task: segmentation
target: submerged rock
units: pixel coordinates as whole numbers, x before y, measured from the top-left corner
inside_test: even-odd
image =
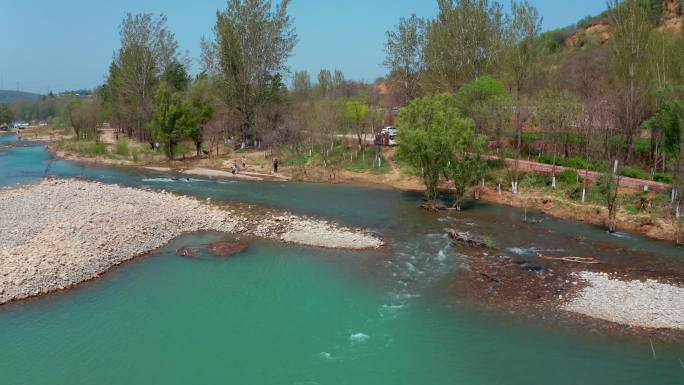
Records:
[[[247,243],[241,242],[218,242],[208,246],[208,251],[217,256],[226,257],[234,255],[245,251],[248,247]]]
[[[175,251],[178,256],[188,257],[192,257],[194,258],[198,257],[199,251],[199,249],[194,247],[183,247]]]
[[[420,206],[425,210],[435,212],[445,210],[447,209],[447,207],[442,201],[436,200],[433,200],[425,202]]]

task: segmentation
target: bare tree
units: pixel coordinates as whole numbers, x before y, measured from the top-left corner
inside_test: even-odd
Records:
[[[537,104],[536,114],[544,129],[551,134],[552,150],[553,154],[552,177],[552,188],[556,188],[556,168],[557,158],[561,149],[567,158],[568,152],[568,147],[571,133],[574,128],[578,114],[579,102],[576,97],[567,91],[561,90],[551,90],[547,93],[541,95]]]
[[[647,73],[646,58],[650,32],[652,28],[647,11],[638,0],[610,0],[608,4],[610,16],[613,28],[613,49],[612,58],[614,81],[623,89],[614,93],[616,109],[616,118],[624,136],[624,142],[622,162],[630,162],[633,152],[634,138],[645,116],[646,110],[645,102],[647,90],[644,80]]]
[[[454,91],[460,84],[469,82],[489,72],[498,61],[503,45],[503,39],[505,20],[502,6],[499,2],[486,0],[438,0],[439,12],[438,18],[430,23],[427,30],[427,40],[425,50],[426,71],[425,78],[425,84],[430,91]]]
[[[385,46],[385,52],[386,56],[383,64],[390,72],[390,77],[397,79],[394,83],[398,83],[400,91],[403,97],[403,105],[407,104],[410,100],[420,95],[419,76],[424,69],[423,53],[425,44],[425,39],[426,21],[418,17],[414,14],[409,19],[401,18],[395,29],[386,33],[387,39]]]
[[[516,146],[519,151],[522,144],[522,128],[524,123],[523,106],[524,93],[533,75],[540,53],[539,39],[542,20],[537,10],[525,0],[520,3],[512,1],[512,18],[506,29],[506,38],[507,48],[506,53],[509,85],[514,103],[514,125],[516,132]]]
[[[297,41],[297,36],[290,17],[287,12],[289,1],[283,0],[274,7],[271,0],[229,0],[226,10],[217,12],[217,20],[214,29],[214,40],[204,40],[202,47],[204,51],[202,56],[203,68],[207,73],[215,73],[219,78],[225,105],[234,110],[240,121],[240,134],[244,143],[253,138],[258,132],[271,128],[279,119],[279,114],[271,108],[279,102],[285,88],[281,78],[288,72],[287,62]],[[256,127],[257,123],[263,126]]]

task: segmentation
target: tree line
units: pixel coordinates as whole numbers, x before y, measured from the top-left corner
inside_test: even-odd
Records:
[[[458,202],[483,179],[487,159],[494,155],[516,159],[505,182],[517,194],[522,174],[517,164],[521,158],[603,172],[602,187],[609,212],[609,228],[614,231],[620,178],[628,175],[674,183],[671,199],[672,217],[680,224],[684,170],[682,133],[684,72],[684,37],[659,26],[663,9],[661,0],[611,0],[605,13],[580,22],[580,26],[542,33],[540,13],[526,0],[510,2],[510,8],[495,0],[437,0],[439,13],[433,19],[405,16],[386,34],[385,57],[386,76],[372,83],[348,80],[339,69],[322,69],[317,75],[298,70],[292,74],[287,64],[299,39],[288,11],[289,1],[251,0],[229,0],[225,9],[217,11],[212,35],[201,40],[200,73],[190,76],[191,59],[182,53],[165,16],[148,14],[127,15],[119,27],[120,45],[111,62],[106,82],[89,97],[70,101],[61,110],[61,121],[73,126],[78,137],[93,137],[97,124],[105,121],[125,135],[153,147],[157,144],[172,159],[180,142],[192,141],[198,156],[217,154],[222,144],[290,149],[300,159],[317,159],[333,176],[340,159],[335,157],[342,135],[355,140],[356,152],[343,156],[366,157],[368,139],[384,125],[398,125],[400,142],[399,157],[412,164],[427,186],[427,199],[436,199],[439,183],[449,182]],[[592,23],[605,23],[609,37],[585,28]],[[580,197],[584,201],[588,186],[585,176]],[[556,186],[555,166],[550,184]]]
[[[472,169],[470,177],[459,180],[449,168],[454,167],[453,152],[469,162],[480,150],[454,139],[448,144],[436,139],[486,136],[488,152],[516,159],[530,158],[554,165],[569,164],[605,173],[601,183],[608,212],[608,228],[614,232],[618,205],[619,179],[625,175],[674,183],[671,199],[672,216],[681,229],[682,188],[684,184],[682,113],[683,60],[684,35],[659,26],[664,10],[662,1],[610,0],[607,11],[591,22],[606,24],[608,37],[583,29],[590,22],[584,21],[581,27],[541,33],[541,15],[528,1],[513,2],[507,11],[498,1],[478,0],[438,0],[439,14],[435,19],[403,18],[387,36],[385,64],[389,71],[387,81],[409,106],[406,110],[423,109],[425,115],[420,120],[402,113],[399,124],[402,147],[410,154],[421,153],[435,155],[431,160],[415,158],[415,165],[420,167],[431,200],[436,196],[435,184],[440,178],[467,185],[477,183],[478,166]],[[442,111],[450,108],[472,121],[466,124],[452,116],[451,133],[442,132],[434,109],[424,107],[428,100]],[[510,169],[510,190],[517,193],[520,174],[517,160]],[[585,199],[587,184],[585,176],[581,199]],[[452,95],[449,105],[440,93]],[[576,48],[564,47],[572,38]],[[553,172],[551,186],[556,187],[556,176]],[[427,133],[423,138],[414,131]]]

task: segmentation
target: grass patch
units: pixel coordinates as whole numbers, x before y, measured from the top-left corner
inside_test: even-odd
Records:
[[[114,147],[114,152],[115,154],[120,156],[127,157],[131,155],[129,144],[127,139],[118,140]]]
[[[360,173],[368,172],[380,174],[390,173],[391,169],[389,162],[379,153],[374,157],[369,151],[364,158],[359,151],[354,159],[344,168],[349,171]]]
[[[106,144],[98,141],[88,141],[72,139],[61,139],[56,144],[57,149],[65,152],[78,154],[79,156],[90,157],[102,156],[107,154],[107,148]]]

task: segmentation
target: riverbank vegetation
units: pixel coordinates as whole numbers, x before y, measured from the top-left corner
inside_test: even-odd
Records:
[[[387,33],[385,46],[387,75],[371,84],[347,79],[341,69],[322,69],[315,77],[305,71],[291,71],[287,64],[298,42],[295,25],[288,13],[289,2],[231,0],[217,14],[212,35],[203,39],[199,70],[191,74],[192,60],[183,55],[164,15],[127,15],[120,25],[120,46],[114,55],[105,84],[85,96],[74,93],[49,96],[29,106],[13,109],[19,117],[47,116],[54,127],[72,127],[74,138],[57,143],[57,147],[80,154],[150,162],[166,159],[219,159],[218,164],[257,151],[267,165],[276,156],[290,173],[302,179],[337,180],[347,172],[416,177],[424,181],[429,201],[439,198],[438,190],[448,188],[458,209],[466,196],[478,197],[483,186],[518,194],[524,189],[546,189],[579,202],[605,206],[605,225],[615,232],[617,212],[648,211],[680,228],[674,240],[684,242],[682,215],[684,176],[682,121],[684,117],[682,6],[674,1],[611,0],[606,11],[564,29],[542,32],[539,12],[525,0],[512,2],[510,8],[497,1],[438,0],[439,13],[433,20],[408,15]],[[383,126],[398,126],[398,152],[373,144]],[[523,161],[536,162],[549,167],[527,166]],[[102,130],[108,130],[113,138],[103,140]],[[647,197],[635,203],[637,193]],[[651,182],[672,184],[668,188]]]

